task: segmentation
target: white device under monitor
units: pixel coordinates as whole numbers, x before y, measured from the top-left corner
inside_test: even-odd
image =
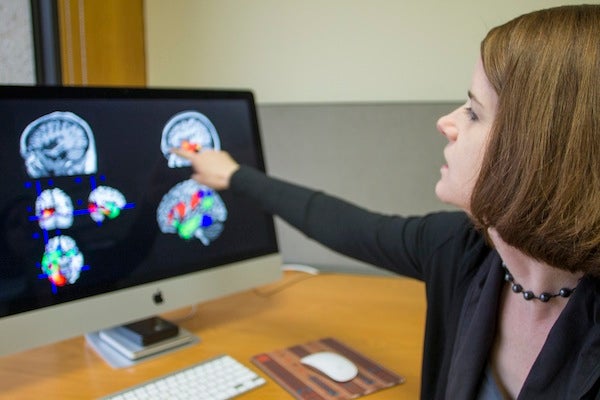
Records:
[[[177,146],[201,152],[206,149],[227,149],[239,162],[265,170],[258,121],[252,92],[246,91],[61,87],[0,87],[0,168],[3,172],[0,199],[0,356],[75,336],[119,325],[274,281],[280,277],[281,265],[272,218],[254,205],[228,191],[217,192],[192,180],[189,163],[172,155],[168,150]]]

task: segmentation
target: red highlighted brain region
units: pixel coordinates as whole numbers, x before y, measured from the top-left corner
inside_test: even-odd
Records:
[[[88,210],[92,219],[98,223],[102,222],[106,219],[114,219],[119,216],[121,211],[126,204],[126,200],[121,192],[113,188],[105,186],[99,186],[90,193],[88,200]]]
[[[58,287],[74,283],[79,278],[81,271],[84,266],[84,258],[82,254],[79,250],[74,240],[70,236],[60,235],[52,238],[47,242],[41,264],[42,272],[52,284]]]
[[[40,228],[45,230],[66,229],[71,227],[73,223],[73,206],[71,198],[65,192],[59,188],[53,188],[42,191],[36,200],[35,206],[36,214]]]
[[[219,136],[215,127],[211,121],[202,113],[195,111],[184,111],[175,115],[168,121],[163,130],[161,141],[161,150],[168,162],[169,168],[177,168],[191,165],[189,161],[171,153],[171,148],[180,148],[192,151],[198,152],[202,149],[209,149],[220,150],[221,146]]]
[[[184,239],[197,239],[207,246],[219,236],[223,230],[223,225],[227,218],[227,210],[220,196],[213,190],[190,179],[182,182],[173,187],[168,193],[164,195],[157,209],[157,220],[160,230],[164,233],[173,233]]]

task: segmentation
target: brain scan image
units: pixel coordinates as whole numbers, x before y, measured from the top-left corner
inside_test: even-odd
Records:
[[[196,238],[207,246],[219,236],[223,229],[223,225],[227,218],[227,210],[223,201],[215,191],[190,179],[182,182],[173,187],[168,193],[164,195],[157,209],[157,219],[160,230],[164,233],[175,233],[184,239]]]
[[[43,116],[30,123],[22,133],[20,141],[20,153],[24,160],[27,171],[31,179],[54,176],[67,176],[96,173],[97,167],[97,158],[94,139],[92,131],[87,122],[72,112],[61,112],[57,111]]]
[[[165,126],[162,133],[161,146],[161,150],[168,161],[168,166],[171,168],[186,167],[192,165],[189,161],[171,153],[169,149],[176,148],[180,148],[198,152],[202,149],[209,149],[220,150],[220,140],[216,129],[212,123],[206,116],[199,112],[195,111],[186,111],[177,114],[170,119]]]
[[[91,192],[88,198],[88,210],[92,219],[99,224],[106,219],[114,219],[118,217],[121,211],[126,204],[126,200],[123,194],[117,190],[113,188],[105,186],[99,186]]]
[[[35,211],[40,228],[45,230],[64,229],[70,228],[73,223],[73,205],[70,197],[65,192],[58,188],[44,190],[38,197],[35,204]]]
[[[71,237],[63,235],[51,238],[46,245],[41,265],[42,271],[45,276],[53,285],[59,287],[75,283],[79,277],[84,264],[84,259],[75,242]]]

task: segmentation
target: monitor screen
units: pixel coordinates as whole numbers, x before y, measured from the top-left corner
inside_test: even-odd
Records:
[[[253,204],[226,191],[217,192],[192,180],[189,162],[170,153],[172,147],[182,147],[196,151],[224,149],[240,162],[264,170],[258,122],[252,93],[247,91],[62,87],[1,87],[0,92],[0,166],[2,173],[0,188],[0,329],[3,333],[0,355],[134,320],[271,281],[278,277],[280,264],[272,217],[264,213]]]

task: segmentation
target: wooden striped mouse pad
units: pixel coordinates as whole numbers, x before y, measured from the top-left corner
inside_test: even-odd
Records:
[[[404,382],[404,378],[337,340],[333,338],[325,338],[318,340],[266,353],[262,353],[252,357],[251,361],[296,398],[300,400],[341,400],[352,399],[378,391]],[[300,363],[300,359],[307,355],[322,351],[329,351],[337,353],[347,358],[355,364],[359,371],[357,377],[348,382],[342,383],[337,382],[323,375]]]

